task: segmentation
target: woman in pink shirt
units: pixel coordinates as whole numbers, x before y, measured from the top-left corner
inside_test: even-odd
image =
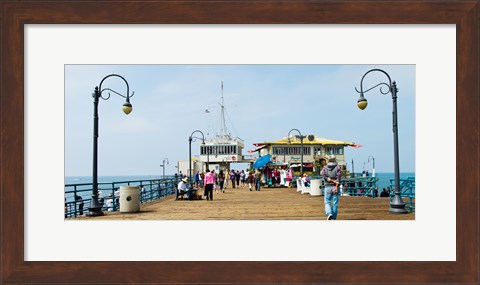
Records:
[[[205,175],[204,182],[205,189],[204,194],[207,200],[213,200],[213,188],[215,181],[215,177],[214,170],[210,171],[211,170],[207,169],[207,174]]]

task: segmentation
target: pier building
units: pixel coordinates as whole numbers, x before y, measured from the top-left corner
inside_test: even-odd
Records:
[[[255,149],[248,151],[251,153],[258,153],[259,158],[268,154],[271,155],[271,162],[278,164],[288,165],[295,168],[296,166],[300,167],[301,157],[301,148],[303,142],[303,159],[304,167],[305,168],[312,173],[316,169],[318,170],[326,164],[328,160],[328,156],[332,154],[336,156],[337,161],[345,170],[346,166],[345,153],[345,147],[352,147],[356,148],[361,147],[353,142],[328,139],[313,135],[307,135],[302,141],[296,136],[286,137],[276,141],[268,142],[254,143]]]

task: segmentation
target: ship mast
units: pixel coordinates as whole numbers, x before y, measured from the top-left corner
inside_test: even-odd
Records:
[[[221,86],[222,91],[221,104],[219,102],[221,109],[221,128],[220,137],[226,139],[228,139],[230,136],[227,129],[225,117],[225,109],[223,91],[223,80]]]

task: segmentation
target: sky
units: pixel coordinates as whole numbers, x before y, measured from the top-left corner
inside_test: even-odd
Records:
[[[193,130],[202,130],[207,139],[215,136],[220,130],[220,115],[218,106],[223,92],[227,115],[227,128],[232,135],[243,139],[245,144],[244,156],[254,143],[279,140],[285,137],[291,129],[296,128],[306,135],[313,134],[323,138],[353,142],[363,146],[359,148],[345,148],[345,157],[349,171],[353,159],[356,173],[365,169],[371,172],[374,156],[376,172],[393,172],[392,98],[390,93],[383,95],[378,86],[364,94],[369,104],[363,112],[356,105],[359,95],[354,88],[360,89],[361,77],[371,69],[378,68],[387,72],[398,87],[398,118],[400,165],[400,172],[415,172],[415,65],[266,65],[256,64],[252,65],[65,65],[65,176],[89,176],[92,172],[93,142],[93,91],[108,74],[118,74],[125,78],[133,95],[130,101],[133,107],[133,112],[126,116],[121,109],[125,99],[113,93],[108,100],[99,100],[98,172],[100,176],[141,175],[161,175],[163,170],[160,166],[166,158],[169,163],[165,168],[166,175],[173,174],[178,160],[188,160],[188,139]],[[382,72],[371,72],[363,79],[364,90],[383,82],[388,84],[388,79]],[[109,88],[125,95],[127,87],[124,81],[116,77],[110,77],[103,82],[102,88]],[[198,155],[200,142],[195,140],[192,144],[192,155]],[[109,96],[105,90],[103,96]]]

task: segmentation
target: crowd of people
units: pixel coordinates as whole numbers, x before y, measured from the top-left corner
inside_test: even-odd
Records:
[[[265,168],[261,171],[257,169],[255,171],[251,170],[243,171],[245,170],[220,170],[218,173],[212,170],[207,169],[205,173],[197,171],[194,177],[195,190],[204,189],[203,197],[207,200],[213,200],[213,192],[217,193],[225,193],[225,189],[229,188],[249,187],[249,191],[260,191],[262,183],[262,177],[264,184],[270,186],[272,185],[289,186],[293,177],[291,169],[287,169],[285,165],[279,167]],[[335,155],[330,155],[327,163],[322,169],[320,173],[324,180],[324,201],[325,213],[327,220],[336,220],[338,215],[338,209],[339,199],[342,193],[340,182],[342,175],[342,169],[337,163]],[[196,197],[192,197],[187,186],[188,177],[181,175],[181,180],[178,186],[177,199],[178,193],[187,195],[187,199],[201,199],[200,194]],[[379,197],[390,197],[390,188],[384,188]],[[310,182],[308,175],[304,174],[301,179],[305,186],[309,186]],[[378,198],[378,190],[375,194]]]
[[[274,184],[287,185],[292,179],[292,172],[287,170],[285,166],[280,168],[265,168],[262,173],[258,169],[254,171],[235,171],[221,170],[217,173],[213,170],[207,169],[205,173],[196,172],[194,179],[194,184],[197,190],[203,187],[206,200],[213,201],[213,192],[217,193],[221,192],[224,193],[228,186],[230,180],[230,188],[236,188],[248,185],[250,191],[260,191],[262,174],[266,184]],[[341,194],[338,188],[342,174],[341,167],[337,164],[335,155],[330,155],[328,162],[323,168],[321,174],[325,182],[325,192],[324,197],[325,213],[328,220],[337,220],[339,199]],[[188,178],[182,176],[177,188],[177,200],[179,194],[186,194],[188,199],[192,199],[192,194],[187,186]],[[309,185],[310,181],[307,175],[303,175],[302,180],[305,185]]]
[[[293,176],[292,170],[291,168],[287,169],[287,166],[269,166],[271,167],[266,167],[263,171],[264,179],[265,183],[270,186],[284,186],[288,187],[290,184],[292,180]]]
[[[187,186],[189,182],[188,177],[181,172],[175,175],[177,181],[179,181],[177,188],[176,199],[184,195],[190,200],[201,199],[213,200],[213,192],[216,194],[221,193],[225,193],[225,190],[229,188],[233,189],[241,187],[248,187],[250,191],[260,191],[262,185],[271,186],[290,187],[293,179],[292,169],[288,169],[287,166],[268,166],[262,169],[251,170],[231,170],[225,169],[218,171],[208,169],[204,172],[196,171],[193,177],[192,186],[196,193],[203,188],[204,190],[203,196],[197,195],[191,197],[192,193],[187,193],[191,190]],[[311,182],[306,174],[302,179],[307,186]],[[210,187],[213,190],[210,192]]]
[[[249,191],[260,191],[261,187],[261,179],[264,174],[258,170],[255,171],[251,170],[230,170],[224,169],[217,172],[213,170],[208,169],[204,172],[197,171],[193,178],[193,190],[190,194],[191,190],[188,186],[188,177],[180,172],[180,174],[175,175],[180,182],[178,183],[176,191],[176,199],[178,200],[181,196],[185,195],[188,200],[202,199],[213,200],[213,191],[216,194],[221,193],[225,193],[226,189],[229,188],[233,189],[243,187],[249,187]],[[204,190],[203,196],[199,195],[198,190],[203,188]]]

